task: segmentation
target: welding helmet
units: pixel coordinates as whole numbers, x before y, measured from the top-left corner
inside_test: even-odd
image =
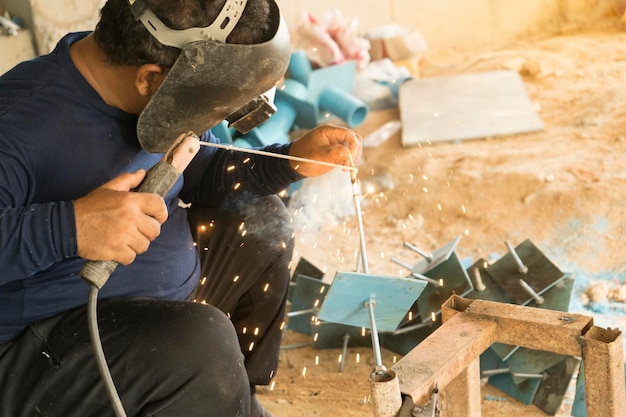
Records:
[[[265,93],[273,89],[285,74],[290,59],[290,39],[286,24],[275,1],[270,0],[270,21],[272,36],[265,42],[254,44],[236,44],[226,43],[226,39],[236,25],[244,10],[247,0],[228,0],[212,24],[202,28],[197,27],[181,30],[175,30],[168,27],[147,7],[143,0],[127,0],[135,18],[141,22],[155,39],[164,45],[180,48],[182,51],[160,86],[139,116],[137,127],[138,138],[142,148],[149,152],[165,153],[174,138],[188,131],[203,133],[224,120],[228,120],[230,126],[245,133],[268,118],[276,110]]]

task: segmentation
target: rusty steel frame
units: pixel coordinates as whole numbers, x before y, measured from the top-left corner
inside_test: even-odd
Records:
[[[453,295],[442,305],[442,325],[392,367],[399,379],[401,392],[412,399],[414,404],[427,404],[436,389],[443,391],[444,417],[481,417],[481,403],[479,356],[495,342],[502,343],[582,358],[584,365],[587,417],[622,417],[626,406],[626,394],[622,332],[618,329],[594,327],[592,317],[552,310],[481,300],[473,300]]]

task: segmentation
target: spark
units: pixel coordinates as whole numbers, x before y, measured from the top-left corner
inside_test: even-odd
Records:
[[[366,334],[366,329],[367,328],[363,327],[361,329],[361,335],[364,337]]]
[[[360,353],[357,353],[356,356],[356,363],[360,363]]]
[[[308,368],[304,367],[301,374],[305,379],[306,377],[306,375],[307,369]]]
[[[235,166],[234,165],[230,165],[232,166],[227,167],[227,171],[233,171],[235,170]]]
[[[288,248],[287,247],[287,246],[286,242],[282,241],[284,242],[281,242],[281,247],[284,249]]]
[[[327,287],[320,287],[320,294],[323,294],[325,292],[326,288]]]
[[[286,323],[287,322],[283,321],[280,326],[280,329],[281,331],[284,330],[285,326],[286,328]]]
[[[241,184],[241,183],[238,182],[234,184],[233,189],[236,190],[240,188]]]
[[[411,311],[409,311],[408,315],[408,319],[409,321],[413,320],[413,312]]]
[[[397,357],[398,356],[394,355],[392,360],[392,364],[393,362],[394,364],[397,363]]]
[[[462,212],[465,214],[466,213],[466,209],[465,205],[462,205],[461,208],[462,208]]]
[[[275,381],[272,381],[269,388],[270,391],[273,391],[275,387]]]
[[[200,227],[200,231],[204,232],[205,231],[207,230],[206,225],[201,225]]]
[[[242,332],[242,334],[247,334],[247,327],[243,327]]]
[[[341,354],[339,354],[338,359],[338,363],[341,363],[343,358],[343,355]]]
[[[240,276],[238,275],[233,278],[233,282],[237,282],[239,280]]]
[[[205,285],[207,280],[207,277],[203,277],[200,283],[201,286]]]
[[[318,357],[316,354],[315,361],[315,365],[319,365],[320,361],[319,355]]]
[[[435,322],[436,320],[436,314],[435,312],[431,312],[431,317],[430,317],[432,322]]]
[[[268,283],[266,283],[263,290],[265,292],[267,292],[269,289],[270,284]]]
[[[250,343],[248,350],[251,351],[254,349],[255,342],[254,341]]]
[[[249,163],[251,159],[248,157],[244,159],[243,162],[244,164]]]
[[[441,211],[442,211],[442,207],[440,203],[438,203],[437,206],[438,210]]]
[[[317,341],[319,336],[319,333],[315,333],[313,339],[313,341]]]
[[[257,326],[257,328],[255,328],[254,333],[255,336],[258,336],[260,332],[260,330]]]

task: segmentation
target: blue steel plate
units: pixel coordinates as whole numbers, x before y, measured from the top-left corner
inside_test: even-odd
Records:
[[[337,272],[331,284],[318,316],[319,320],[359,327],[371,328],[369,313],[366,302],[373,298],[376,302],[374,310],[376,326],[379,331],[394,331],[428,283],[414,279],[372,275],[360,273],[346,272]]]

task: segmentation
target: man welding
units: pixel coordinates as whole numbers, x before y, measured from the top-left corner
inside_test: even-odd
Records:
[[[248,120],[239,111],[250,103],[264,103],[259,97],[282,78],[289,58],[289,35],[275,0],[108,0],[101,10],[101,19],[93,32],[70,33],[60,40],[53,53],[21,63],[0,78],[0,415],[14,417],[49,416],[65,417],[116,416],[268,416],[254,395],[254,386],[268,384],[276,371],[293,242],[285,207],[275,194],[303,177],[321,175],[333,168],[316,161],[346,166],[360,158],[360,136],[342,127],[320,126],[287,145],[269,145],[262,150],[295,158],[287,159],[202,146],[165,197],[151,192],[136,192],[147,174],[180,135],[192,130],[206,143],[218,142],[208,129],[224,119]],[[120,263],[98,293],[97,328],[114,388],[102,379],[90,339],[86,303],[90,287],[80,275],[88,260]],[[112,405],[111,389],[119,395],[121,412]]]

